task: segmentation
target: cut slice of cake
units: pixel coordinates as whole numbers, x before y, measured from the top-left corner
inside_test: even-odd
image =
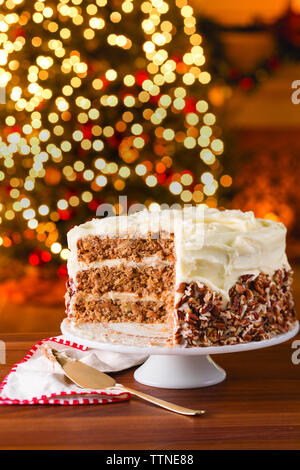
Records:
[[[68,234],[68,244],[71,252],[68,261],[69,277],[66,298],[66,307],[69,320],[74,325],[112,325],[138,332],[139,327],[161,325],[159,332],[166,331],[169,345],[181,344],[186,347],[235,344],[245,342],[263,340],[292,329],[295,323],[294,303],[291,291],[292,272],[285,254],[285,244],[286,230],[283,224],[268,220],[255,219],[253,212],[229,211],[220,211],[201,205],[180,210],[166,210],[154,212],[143,211],[130,215],[93,220],[72,229]]]

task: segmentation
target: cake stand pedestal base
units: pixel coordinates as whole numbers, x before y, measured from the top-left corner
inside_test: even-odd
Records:
[[[226,377],[226,372],[214,362],[209,355],[190,356],[164,355],[152,355],[146,360],[144,364],[137,369],[134,374],[135,380],[145,385],[161,388],[176,389],[185,389],[205,387],[213,385],[223,381]]]

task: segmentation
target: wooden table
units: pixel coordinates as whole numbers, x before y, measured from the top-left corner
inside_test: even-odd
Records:
[[[300,449],[300,365],[294,365],[291,360],[292,352],[291,343],[296,339],[300,339],[299,335],[291,341],[278,346],[261,350],[215,356],[216,362],[227,370],[227,380],[220,384],[208,388],[189,390],[170,390],[147,387],[135,382],[133,378],[133,369],[116,375],[119,382],[188,407],[207,409],[207,414],[201,417],[188,417],[177,415],[135,399],[126,402],[107,405],[71,406],[36,405],[32,406],[0,406],[0,449],[164,449]],[[37,333],[2,335],[0,339],[6,341],[7,355],[7,365],[0,365],[0,380],[2,380],[13,364],[19,361],[33,344],[45,336]],[[50,336],[59,332],[48,332]]]

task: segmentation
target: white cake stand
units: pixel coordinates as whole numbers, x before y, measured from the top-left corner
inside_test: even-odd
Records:
[[[273,346],[289,340],[296,335],[299,329],[299,322],[297,321],[293,329],[286,333],[275,336],[269,340],[226,346],[200,347],[185,348],[181,346],[167,346],[165,341],[169,333],[153,331],[149,325],[137,334],[136,330],[126,331],[119,325],[119,331],[117,326],[112,331],[111,326],[103,329],[103,325],[98,324],[100,329],[95,331],[95,326],[91,325],[77,328],[66,319],[61,323],[61,330],[65,338],[71,341],[82,344],[88,347],[128,354],[145,355],[145,361],[134,373],[135,380],[146,385],[159,388],[184,389],[204,387],[214,385],[226,379],[226,372],[211,359],[210,355],[253,350]]]

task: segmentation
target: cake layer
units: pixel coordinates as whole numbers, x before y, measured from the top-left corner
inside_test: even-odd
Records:
[[[202,346],[234,344],[268,339],[274,335],[289,331],[293,327],[295,320],[294,303],[291,290],[292,270],[281,269],[276,271],[272,277],[262,272],[257,276],[250,274],[241,276],[229,292],[230,300],[224,309],[222,305],[222,300],[219,293],[202,283],[182,283],[178,290],[181,296],[176,305],[174,334],[173,343],[188,346]]]
[[[150,234],[147,239],[137,238],[138,239],[104,238],[98,236],[92,235],[79,239],[77,243],[77,256],[79,262],[89,263],[97,261],[125,258],[128,260],[139,261],[146,257],[151,257],[154,255],[159,258],[166,260],[174,261],[174,238],[173,234],[170,234],[168,239],[160,237],[156,239],[152,238]]]
[[[130,266],[126,264],[121,264],[117,266],[108,266],[104,265],[100,267],[78,271],[76,278],[76,288],[78,292],[83,292],[86,294],[104,294],[111,291],[135,293],[137,296],[150,295],[159,298],[163,297],[167,293],[174,290],[175,284],[175,273],[174,264],[163,265],[159,264],[157,266],[148,265]]]
[[[71,306],[69,313],[69,318],[77,323],[83,323],[87,322],[92,323],[98,322],[105,323],[133,322],[146,323],[164,323],[168,322],[169,313],[167,306],[173,304],[173,297],[171,294],[169,301],[133,300],[115,299],[104,298],[97,300],[86,300],[79,297],[72,299]]]

